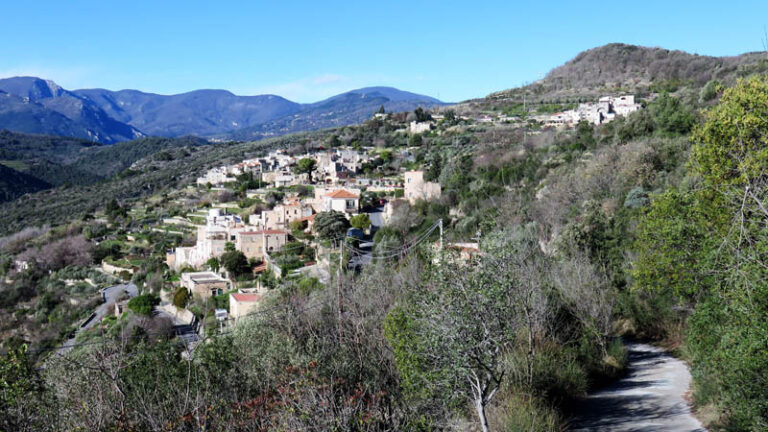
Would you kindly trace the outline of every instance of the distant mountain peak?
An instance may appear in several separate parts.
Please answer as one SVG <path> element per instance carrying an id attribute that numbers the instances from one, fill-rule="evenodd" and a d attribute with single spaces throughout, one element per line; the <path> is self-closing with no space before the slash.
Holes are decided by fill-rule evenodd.
<path id="1" fill-rule="evenodd" d="M 0 79 L 0 88 L 8 93 L 27 98 L 33 101 L 46 98 L 59 97 L 66 91 L 53 81 L 30 76 L 21 76 L 4 79 Z"/>
<path id="2" fill-rule="evenodd" d="M 16 98 L 4 97 L 0 103 L 0 127 L 20 132 L 78 137 L 105 143 L 111 143 L 138 138 L 144 135 L 140 130 L 114 119 L 93 102 L 61 87 L 53 81 L 34 77 L 14 77 L 0 80 L 0 90 Z"/>

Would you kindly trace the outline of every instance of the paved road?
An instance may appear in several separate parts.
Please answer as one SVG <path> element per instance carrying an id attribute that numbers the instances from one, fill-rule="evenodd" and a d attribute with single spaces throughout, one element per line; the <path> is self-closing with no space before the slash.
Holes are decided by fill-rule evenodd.
<path id="1" fill-rule="evenodd" d="M 374 229 L 378 229 L 384 225 L 383 218 L 383 207 L 378 207 L 373 211 L 369 213 L 369 217 L 371 224 Z"/>
<path id="2" fill-rule="evenodd" d="M 573 421 L 570 431 L 585 431 L 686 432 L 706 432 L 700 422 L 691 415 L 690 408 L 683 396 L 688 390 L 691 380 L 691 376 L 685 363 L 669 355 L 659 348 L 645 344 L 633 343 L 627 345 L 629 362 L 627 375 L 609 387 L 589 396 L 579 410 L 583 415 Z"/>
<path id="3" fill-rule="evenodd" d="M 373 242 L 361 242 L 356 248 L 362 252 L 355 251 L 350 257 L 348 263 L 348 268 L 354 269 L 358 269 L 365 265 L 372 263 L 372 248 L 374 244 Z"/>
<path id="4" fill-rule="evenodd" d="M 70 351 L 75 343 L 76 334 L 92 327 L 101 321 L 110 311 L 109 305 L 115 302 L 122 294 L 126 294 L 131 298 L 138 295 L 138 290 L 137 286 L 131 283 L 127 283 L 108 287 L 102 290 L 102 298 L 104 301 L 94 312 L 90 319 L 77 329 L 74 335 L 59 348 L 58 353 L 62 355 Z"/>

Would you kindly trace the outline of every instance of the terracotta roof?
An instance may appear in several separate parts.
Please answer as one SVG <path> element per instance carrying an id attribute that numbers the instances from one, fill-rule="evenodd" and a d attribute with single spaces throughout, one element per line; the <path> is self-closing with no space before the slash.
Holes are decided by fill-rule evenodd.
<path id="1" fill-rule="evenodd" d="M 329 193 L 326 196 L 331 198 L 348 199 L 358 198 L 358 195 L 352 193 L 346 190 L 342 189 Z"/>
<path id="2" fill-rule="evenodd" d="M 312 221 L 314 220 L 316 215 L 315 214 L 311 214 L 313 215 L 303 217 L 296 220 L 301 221 Z"/>
<path id="3" fill-rule="evenodd" d="M 267 269 L 267 265 L 266 263 L 255 267 L 253 270 L 253 273 L 257 274 L 262 272 L 266 270 Z"/>
<path id="4" fill-rule="evenodd" d="M 240 235 L 252 235 L 271 234 L 283 234 L 287 235 L 288 233 L 287 231 L 281 230 L 260 230 L 258 231 L 246 231 L 240 232 Z"/>
<path id="5" fill-rule="evenodd" d="M 255 302 L 261 300 L 262 296 L 260 294 L 250 293 L 234 293 L 230 295 L 235 301 L 240 302 Z"/>

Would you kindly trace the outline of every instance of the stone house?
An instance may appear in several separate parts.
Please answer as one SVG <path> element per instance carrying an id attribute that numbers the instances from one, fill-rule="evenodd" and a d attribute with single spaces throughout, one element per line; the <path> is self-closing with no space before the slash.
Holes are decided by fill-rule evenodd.
<path id="1" fill-rule="evenodd" d="M 259 214 L 254 214 L 249 216 L 249 224 L 262 229 L 288 229 L 290 222 L 306 217 L 311 216 L 313 212 L 312 206 L 297 199 L 285 203 L 276 205 L 272 210 L 263 211 Z"/>
<path id="2" fill-rule="evenodd" d="M 181 276 L 181 285 L 189 290 L 190 294 L 205 299 L 213 296 L 222 294 L 226 291 L 230 289 L 231 284 L 229 280 L 222 277 L 215 273 L 209 271 L 207 272 L 201 272 L 183 273 Z"/>
<path id="3" fill-rule="evenodd" d="M 255 310 L 263 297 L 261 294 L 255 293 L 248 293 L 241 292 L 230 294 L 229 309 L 229 317 L 236 320 L 247 315 Z"/>
<path id="4" fill-rule="evenodd" d="M 241 231 L 236 234 L 236 249 L 242 252 L 249 259 L 254 258 L 262 261 L 267 253 L 281 250 L 287 242 L 288 235 L 287 231 L 281 230 L 260 230 L 258 231 Z"/>
<path id="5" fill-rule="evenodd" d="M 424 182 L 424 171 L 407 171 L 404 175 L 404 196 L 412 204 L 419 200 L 429 200 L 441 197 L 441 187 L 439 183 L 433 182 Z"/>

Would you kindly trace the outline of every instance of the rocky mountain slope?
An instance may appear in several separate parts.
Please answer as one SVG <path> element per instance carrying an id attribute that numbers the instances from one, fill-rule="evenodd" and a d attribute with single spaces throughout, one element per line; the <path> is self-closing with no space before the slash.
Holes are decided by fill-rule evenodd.
<path id="1" fill-rule="evenodd" d="M 145 136 L 138 129 L 111 117 L 97 105 L 84 98 L 60 87 L 53 82 L 33 77 L 17 77 L 0 80 L 0 128 L 22 132 L 76 137 L 109 144 Z"/>
<path id="2" fill-rule="evenodd" d="M 295 113 L 300 110 L 300 105 L 278 96 L 270 95 L 248 96 L 237 96 L 225 90 L 200 90 L 174 95 L 160 95 L 131 90 L 111 91 L 102 89 L 76 90 L 75 93 L 99 106 L 112 117 L 130 124 L 150 135 L 167 136 L 195 135 L 206 136 L 223 133 L 242 127 L 263 123 L 272 119 Z"/>

